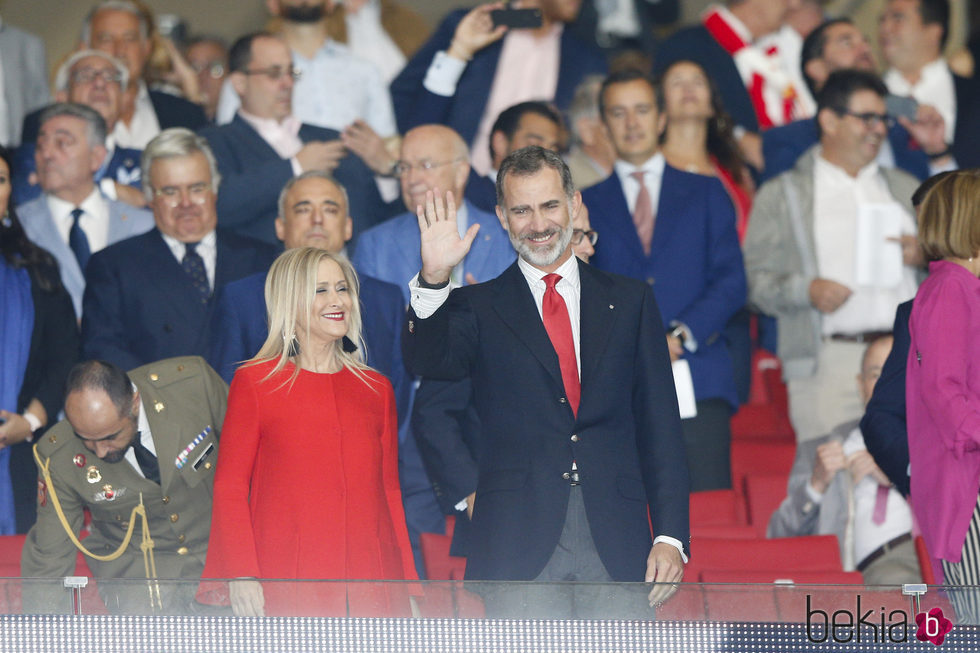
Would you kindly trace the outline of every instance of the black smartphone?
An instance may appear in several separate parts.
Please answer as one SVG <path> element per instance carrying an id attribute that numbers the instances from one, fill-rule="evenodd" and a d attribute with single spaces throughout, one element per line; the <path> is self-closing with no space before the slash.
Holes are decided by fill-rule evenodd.
<path id="1" fill-rule="evenodd" d="M 886 110 L 888 114 L 894 118 L 905 116 L 910 121 L 915 121 L 918 109 L 918 104 L 916 100 L 911 97 L 890 94 L 886 96 Z"/>
<path id="2" fill-rule="evenodd" d="M 520 9 L 506 8 L 491 11 L 491 16 L 494 28 L 503 25 L 509 28 L 516 29 L 530 29 L 542 27 L 542 17 L 540 9 L 534 8 Z"/>

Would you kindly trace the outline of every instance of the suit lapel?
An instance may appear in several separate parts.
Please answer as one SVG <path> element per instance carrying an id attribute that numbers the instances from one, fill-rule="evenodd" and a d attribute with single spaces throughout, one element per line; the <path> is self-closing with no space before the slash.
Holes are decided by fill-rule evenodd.
<path id="1" fill-rule="evenodd" d="M 605 216 L 615 232 L 623 233 L 630 252 L 625 253 L 630 260 L 642 260 L 646 258 L 627 204 L 623 188 L 618 173 L 614 172 L 609 178 L 608 196 L 607 200 L 609 204 Z M 656 239 L 656 227 L 655 225 L 654 242 Z"/>
<path id="2" fill-rule="evenodd" d="M 149 421 L 159 466 L 161 483 L 161 488 L 166 492 L 169 488 L 176 475 L 176 466 L 177 444 L 181 441 L 180 436 L 181 429 L 177 419 L 155 420 L 150 416 L 155 414 L 148 411 L 147 415 Z"/>
<path id="3" fill-rule="evenodd" d="M 475 206 L 467 202 L 468 215 L 470 219 L 470 226 L 474 223 L 480 223 L 481 229 L 464 261 L 464 274 L 469 273 L 479 282 L 488 281 L 493 275 L 486 274 L 487 259 L 491 249 L 490 244 L 494 237 L 491 227 L 485 220 L 480 220 L 480 216 Z"/>
<path id="4" fill-rule="evenodd" d="M 495 286 L 496 299 L 493 303 L 493 309 L 538 360 L 560 388 L 564 388 L 558 357 L 546 331 L 525 277 L 515 261 L 499 278 Z"/>
<path id="5" fill-rule="evenodd" d="M 659 197 L 657 203 L 655 227 L 651 247 L 651 257 L 661 247 L 670 241 L 671 233 L 683 219 L 688 207 L 696 198 L 692 196 L 692 186 L 686 182 L 681 173 L 669 165 L 665 165 L 661 181 Z"/>
<path id="6" fill-rule="evenodd" d="M 238 133 L 238 140 L 241 145 L 250 149 L 252 152 L 251 156 L 257 161 L 267 161 L 271 159 L 280 159 L 278 153 L 247 123 L 237 113 L 230 125 L 234 127 Z M 242 156 L 243 160 L 247 160 L 248 156 Z"/>
<path id="7" fill-rule="evenodd" d="M 146 258 L 144 268 L 148 270 L 158 270 L 163 273 L 160 278 L 172 279 L 174 283 L 163 283 L 156 286 L 165 297 L 169 298 L 175 310 L 183 314 L 192 323 L 200 323 L 204 316 L 201 312 L 193 309 L 201 306 L 200 296 L 181 266 L 169 248 L 158 230 L 154 229 L 148 235 L 148 245 L 144 251 Z M 171 272 L 165 272 L 168 268 Z"/>
<path id="8" fill-rule="evenodd" d="M 608 283 L 596 273 L 596 270 L 587 264 L 579 261 L 579 267 L 581 291 L 580 304 L 580 355 L 582 395 L 583 401 L 590 393 L 589 389 L 595 376 L 597 366 L 607 345 L 616 310 L 615 303 L 610 297 Z"/>
<path id="9" fill-rule="evenodd" d="M 107 200 L 109 215 L 109 221 L 107 239 L 107 243 L 111 244 L 124 239 L 129 236 L 133 235 L 132 229 L 133 229 L 129 210 L 122 204 L 111 200 Z"/>

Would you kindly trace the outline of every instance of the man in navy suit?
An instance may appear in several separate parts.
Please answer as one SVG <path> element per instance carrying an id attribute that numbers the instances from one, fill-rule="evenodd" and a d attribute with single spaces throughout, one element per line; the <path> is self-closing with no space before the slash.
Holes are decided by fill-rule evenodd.
<path id="1" fill-rule="evenodd" d="M 229 79 L 241 101 L 241 107 L 231 123 L 201 131 L 214 152 L 224 182 L 218 198 L 218 212 L 222 226 L 270 243 L 277 243 L 273 225 L 277 212 L 276 202 L 282 187 L 290 178 L 304 171 L 317 169 L 330 171 L 346 189 L 351 200 L 350 213 L 353 220 L 355 235 L 386 218 L 373 173 L 358 156 L 347 153 L 336 131 L 300 123 L 292 114 L 292 99 L 294 80 L 298 74 L 293 66 L 290 51 L 281 39 L 269 33 L 260 32 L 241 37 L 231 48 L 229 56 Z"/>
<path id="2" fill-rule="evenodd" d="M 693 491 L 731 487 L 729 455 L 730 447 L 730 417 L 738 405 L 732 361 L 722 333 L 727 323 L 746 302 L 746 279 L 736 231 L 733 204 L 718 179 L 684 172 L 667 165 L 659 149 L 658 115 L 653 82 L 641 73 L 628 70 L 608 77 L 600 92 L 600 113 L 618 156 L 612 176 L 583 192 L 583 199 L 590 212 L 591 221 L 604 240 L 591 261 L 598 268 L 644 281 L 652 288 L 663 318 L 663 328 L 679 386 L 677 395 L 695 400 L 696 415 L 690 409 L 681 411 Z"/>
<path id="3" fill-rule="evenodd" d="M 325 171 L 313 170 L 288 180 L 279 196 L 279 213 L 275 223 L 276 234 L 287 249 L 305 246 L 321 248 L 335 254 L 342 253 L 352 234 L 352 222 L 347 211 L 348 198 L 345 189 Z M 212 322 L 209 363 L 229 384 L 238 365 L 256 354 L 268 336 L 264 288 L 266 275 L 264 271 L 227 284 L 218 294 Z M 362 319 L 368 364 L 388 376 L 394 385 L 400 416 L 407 405 L 410 384 L 402 362 L 400 347 L 400 328 L 404 313 L 404 304 L 400 288 L 364 274 L 359 274 Z"/>
<path id="4" fill-rule="evenodd" d="M 571 252 L 572 220 L 582 201 L 559 155 L 534 145 L 509 155 L 498 173 L 498 217 L 506 223 L 519 260 L 493 281 L 452 290 L 450 275 L 479 234 L 475 224 L 460 237 L 451 193 L 444 202 L 429 192 L 418 218 L 423 266 L 411 283 L 412 300 L 403 347 L 409 369 L 426 377 L 450 379 L 470 377 L 483 430 L 478 483 L 472 507 L 473 531 L 466 571 L 466 579 L 564 581 L 657 581 L 674 584 L 682 578 L 688 532 L 688 478 L 685 452 L 661 318 L 652 291 L 641 282 L 600 271 L 577 260 Z M 615 609 L 591 591 L 572 591 L 568 601 L 541 601 L 533 587 L 488 592 L 488 611 L 495 614 L 598 616 Z M 655 587 L 650 601 L 659 602 L 673 590 L 667 585 Z"/>
<path id="5" fill-rule="evenodd" d="M 801 55 L 801 65 L 804 78 L 813 96 L 817 97 L 830 74 L 838 70 L 853 69 L 875 72 L 875 65 L 870 46 L 864 36 L 849 18 L 838 18 L 824 22 L 808 35 L 803 44 Z M 906 119 L 889 127 L 887 141 L 883 142 L 878 161 L 886 167 L 897 167 L 921 179 L 951 163 L 944 132 L 945 124 L 941 116 L 933 107 L 921 105 L 915 123 Z M 816 116 L 768 130 L 762 134 L 763 153 L 765 166 L 760 177 L 760 184 L 792 168 L 803 154 L 819 141 Z"/>
<path id="6" fill-rule="evenodd" d="M 145 232 L 153 228 L 153 219 L 149 212 L 107 198 L 93 180 L 103 163 L 105 156 L 106 123 L 98 112 L 84 104 L 56 103 L 45 109 L 41 116 L 41 128 L 34 154 L 38 178 L 44 193 L 39 197 L 18 207 L 18 212 L 28 238 L 49 251 L 58 261 L 62 281 L 72 298 L 76 316 L 81 318 L 86 266 L 91 256 L 108 245 Z"/>
<path id="7" fill-rule="evenodd" d="M 220 177 L 206 141 L 187 129 L 175 128 L 163 131 L 144 150 L 141 167 L 145 172 L 144 192 L 153 211 L 156 228 L 147 233 L 122 241 L 93 256 L 87 270 L 87 284 L 83 302 L 82 340 L 85 357 L 108 360 L 127 369 L 161 359 L 181 355 L 206 355 L 214 292 L 229 282 L 268 269 L 277 252 L 276 247 L 234 234 L 217 231 L 216 197 Z"/>
<path id="8" fill-rule="evenodd" d="M 60 66 L 55 77 L 55 97 L 58 102 L 73 102 L 93 108 L 104 118 L 107 130 L 106 146 L 107 154 L 95 176 L 95 180 L 104 194 L 113 199 L 118 199 L 134 206 L 145 207 L 145 199 L 140 190 L 140 150 L 117 146 L 112 133 L 122 110 L 123 89 L 128 86 L 128 71 L 122 63 L 104 52 L 96 50 L 82 50 L 75 53 Z M 35 141 L 23 143 L 15 152 L 13 187 L 13 200 L 18 204 L 32 200 L 41 194 L 34 157 L 35 153 Z"/>
<path id="9" fill-rule="evenodd" d="M 470 145 L 475 169 L 483 176 L 490 173 L 488 142 L 493 121 L 503 109 L 531 98 L 553 101 L 561 111 L 568 107 L 580 81 L 589 74 L 606 74 L 606 65 L 602 53 L 577 37 L 565 26 L 577 17 L 580 6 L 579 0 L 539 0 L 534 4 L 541 10 L 542 26 L 533 30 L 494 28 L 489 12 L 500 5 L 490 4 L 453 12 L 445 19 L 431 38 L 412 58 L 390 86 L 400 132 L 421 124 L 440 123 L 452 127 Z"/>
<path id="10" fill-rule="evenodd" d="M 410 210 L 364 232 L 358 240 L 353 259 L 357 272 L 397 285 L 403 294 L 403 307 L 410 302 L 407 283 L 421 265 L 417 219 L 411 210 L 423 203 L 427 191 L 450 190 L 458 197 L 463 197 L 470 173 L 468 150 L 462 139 L 450 128 L 440 125 L 423 125 L 407 132 L 402 142 L 398 167 L 403 201 Z M 415 547 L 421 532 L 444 532 L 444 518 L 423 465 L 409 421 L 405 419 L 399 431 L 399 464 L 409 535 Z M 497 217 L 465 201 L 460 208 L 460 222 L 480 225 L 480 236 L 455 272 L 459 284 L 490 280 L 514 261 L 514 253 Z M 468 396 L 468 388 L 459 392 Z"/>

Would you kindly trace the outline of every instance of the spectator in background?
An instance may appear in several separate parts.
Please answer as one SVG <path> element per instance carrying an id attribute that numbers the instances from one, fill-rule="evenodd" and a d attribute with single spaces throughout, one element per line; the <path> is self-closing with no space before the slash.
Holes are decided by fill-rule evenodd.
<path id="1" fill-rule="evenodd" d="M 912 539 L 912 513 L 904 498 L 875 463 L 867 449 L 856 419 L 837 426 L 828 434 L 799 444 L 788 484 L 787 496 L 770 519 L 767 533 L 768 537 L 787 537 L 820 534 L 834 534 L 838 537 L 844 569 L 861 571 L 865 585 L 896 585 L 922 582 L 919 565 Z M 865 350 L 857 380 L 859 395 L 866 406 L 892 347 L 893 337 L 885 335 L 870 343 Z"/>
<path id="2" fill-rule="evenodd" d="M 922 256 L 914 240 L 915 227 L 909 199 L 919 183 L 902 171 L 877 166 L 878 149 L 886 136 L 885 87 L 874 73 L 846 70 L 832 73 L 820 95 L 817 119 L 821 134 L 820 144 L 807 151 L 793 169 L 764 184 L 755 197 L 744 248 L 750 303 L 778 320 L 779 337 L 778 352 L 788 386 L 790 415 L 799 442 L 828 433 L 835 425 L 860 416 L 864 408 L 846 388 L 862 354 L 863 344 L 890 330 L 896 306 L 914 295 Z M 862 224 L 877 234 L 868 238 L 858 238 Z"/>
<path id="3" fill-rule="evenodd" d="M 531 29 L 511 29 L 492 26 L 491 11 L 503 7 L 499 3 L 481 5 L 471 10 L 460 10 L 450 13 L 424 47 L 417 52 L 390 87 L 401 132 L 421 124 L 438 123 L 450 126 L 469 144 L 474 168 L 479 175 L 490 175 L 492 164 L 488 147 L 494 121 L 504 109 L 527 100 L 552 101 L 562 111 L 568 106 L 579 83 L 588 74 L 605 74 L 606 66 L 602 54 L 575 36 L 566 26 L 578 16 L 580 0 L 533 0 L 521 6 L 539 8 L 542 15 L 542 27 Z"/>
<path id="4" fill-rule="evenodd" d="M 656 28 L 673 23 L 678 20 L 680 5 L 678 0 L 583 0 L 578 18 L 569 25 L 569 29 L 585 42 L 603 50 L 611 61 L 625 51 L 640 51 L 652 62 L 655 53 L 657 42 L 655 35 Z"/>
<path id="5" fill-rule="evenodd" d="M 76 315 L 81 319 L 87 266 L 92 255 L 112 244 L 150 230 L 154 224 L 149 211 L 106 198 L 95 181 L 95 176 L 102 166 L 106 155 L 106 124 L 100 114 L 88 106 L 69 103 L 57 103 L 45 108 L 40 117 L 40 131 L 35 152 L 35 166 L 43 195 L 19 207 L 25 231 L 29 238 L 52 254 L 58 262 L 62 281 L 72 299 Z"/>
<path id="6" fill-rule="evenodd" d="M 144 234 L 118 242 L 93 256 L 88 267 L 82 324 L 83 347 L 86 357 L 106 360 L 127 368 L 178 355 L 202 355 L 207 354 L 213 293 L 231 281 L 268 269 L 278 250 L 275 246 L 217 229 L 216 199 L 220 178 L 213 155 L 205 140 L 188 130 L 176 128 L 162 132 L 144 151 L 141 166 L 145 173 L 143 190 L 152 209 L 156 228 Z"/>
<path id="7" fill-rule="evenodd" d="M 681 423 L 687 452 L 692 491 L 730 488 L 730 417 L 738 405 L 732 362 L 721 333 L 746 300 L 746 280 L 736 231 L 734 206 L 717 178 L 682 171 L 668 164 L 659 149 L 660 134 L 655 86 L 649 78 L 636 71 L 623 71 L 606 78 L 600 93 L 600 111 L 618 156 L 612 176 L 583 192 L 583 201 L 589 210 L 591 223 L 602 235 L 602 243 L 591 260 L 598 269 L 641 280 L 651 287 L 659 306 L 678 393 L 682 400 Z"/>
<path id="8" fill-rule="evenodd" d="M 561 116 L 553 106 L 546 102 L 529 101 L 517 104 L 504 110 L 497 118 L 491 131 L 489 146 L 492 169 L 488 175 L 479 175 L 472 166 L 466 188 L 466 198 L 483 211 L 492 213 L 495 209 L 496 203 L 495 181 L 497 168 L 506 156 L 516 150 L 529 145 L 537 145 L 556 152 L 560 152 L 565 138 L 563 122 Z"/>
<path id="9" fill-rule="evenodd" d="M 0 61 L 2 65 L 2 85 L 0 89 L 0 144 L 12 149 L 22 142 L 22 124 L 26 114 L 47 104 L 50 98 L 47 77 L 48 71 L 46 55 L 43 43 L 35 36 L 0 20 Z"/>
<path id="10" fill-rule="evenodd" d="M 55 99 L 59 102 L 73 102 L 90 107 L 98 112 L 105 121 L 107 133 L 105 141 L 106 156 L 93 178 L 102 192 L 109 199 L 117 199 L 133 206 L 145 207 L 145 198 L 140 190 L 141 174 L 139 167 L 140 150 L 118 146 L 112 134 L 122 110 L 123 92 L 128 86 L 128 71 L 120 61 L 101 51 L 95 50 L 81 50 L 71 55 L 58 69 L 55 79 Z M 14 189 L 15 203 L 20 204 L 36 198 L 41 194 L 35 161 L 36 144 L 32 142 L 22 144 L 15 153 L 17 170 Z"/>
<path id="11" fill-rule="evenodd" d="M 975 169 L 946 176 L 927 193 L 920 210 L 920 239 L 929 264 L 929 275 L 916 294 L 909 322 L 910 341 L 906 385 L 911 487 L 911 503 L 939 580 L 949 586 L 980 585 L 980 499 L 980 455 L 977 445 L 980 416 L 980 391 L 977 381 L 980 364 L 980 278 L 980 175 Z M 949 593 L 960 622 L 976 624 L 980 618 L 980 604 L 975 590 Z"/>
<path id="12" fill-rule="evenodd" d="M 606 178 L 612 171 L 616 155 L 598 111 L 598 97 L 603 78 L 597 74 L 586 78 L 578 85 L 568 110 L 568 118 L 571 140 L 569 152 L 565 155 L 565 160 L 572 174 L 576 187 L 581 190 Z"/>
<path id="13" fill-rule="evenodd" d="M 37 498 L 37 469 L 32 456 L 32 441 L 42 435 L 46 427 L 55 421 L 63 400 L 64 384 L 68 371 L 78 358 L 80 343 L 72 302 L 59 277 L 57 263 L 51 254 L 31 242 L 23 231 L 15 208 L 9 203 L 11 191 L 11 159 L 9 151 L 0 146 L 0 215 L 5 216 L 0 222 L 0 304 L 3 308 L 3 327 L 0 331 L 0 430 L 0 534 L 26 533 L 36 520 Z"/>
<path id="14" fill-rule="evenodd" d="M 354 235 L 381 221 L 385 213 L 372 172 L 356 154 L 349 154 L 336 131 L 303 123 L 292 112 L 295 80 L 302 75 L 294 66 L 288 47 L 280 38 L 264 31 L 242 36 L 232 46 L 229 61 L 229 80 L 241 100 L 241 106 L 231 123 L 205 129 L 201 133 L 211 146 L 224 182 L 217 203 L 222 226 L 269 243 L 277 244 L 274 227 L 279 193 L 283 185 L 293 176 L 307 170 L 324 170 L 332 173 L 345 187 L 351 200 L 350 214 L 354 222 Z"/>
<path id="15" fill-rule="evenodd" d="M 197 76 L 201 103 L 209 120 L 215 119 L 221 89 L 228 72 L 228 49 L 223 39 L 215 36 L 197 36 L 188 40 L 184 47 L 184 55 L 187 61 Z"/>
<path id="16" fill-rule="evenodd" d="M 897 117 L 897 121 L 888 127 L 887 140 L 882 142 L 877 162 L 884 167 L 897 167 L 920 179 L 954 165 L 945 141 L 945 124 L 942 117 L 934 107 L 925 104 L 918 106 L 914 122 L 906 116 Z M 816 28 L 804 41 L 801 56 L 802 68 L 806 84 L 816 98 L 830 75 L 837 70 L 854 69 L 874 73 L 875 65 L 870 46 L 864 36 L 848 18 L 839 18 L 826 21 Z M 815 116 L 767 130 L 762 136 L 765 167 L 760 177 L 760 183 L 792 168 L 803 153 L 819 141 L 817 121 Z"/>
<path id="17" fill-rule="evenodd" d="M 942 54 L 949 32 L 950 7 L 948 0 L 888 0 L 879 22 L 879 45 L 888 68 L 883 77 L 890 93 L 901 96 L 910 96 L 920 103 L 934 106 L 944 120 L 946 153 L 951 153 L 959 167 L 966 168 L 980 165 L 980 104 L 975 88 L 976 82 L 954 75 Z"/>

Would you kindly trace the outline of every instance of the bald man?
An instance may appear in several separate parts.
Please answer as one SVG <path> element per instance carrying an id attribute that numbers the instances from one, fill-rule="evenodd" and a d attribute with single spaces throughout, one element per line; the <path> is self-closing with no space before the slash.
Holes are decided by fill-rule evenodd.
<path id="1" fill-rule="evenodd" d="M 408 281 L 417 273 L 421 265 L 419 228 L 415 210 L 424 200 L 427 190 L 452 191 L 457 200 L 463 197 L 470 170 L 468 147 L 453 129 L 440 125 L 422 125 L 407 132 L 403 138 L 398 166 L 402 198 L 407 211 L 363 232 L 357 242 L 353 262 L 359 273 L 398 285 L 402 291 L 405 305 L 409 303 Z M 407 419 L 400 430 L 400 474 L 408 528 L 420 574 L 422 570 L 418 553 L 418 537 L 421 532 L 444 532 L 444 517 L 425 471 Z M 460 284 L 480 282 L 495 278 L 515 260 L 515 253 L 496 215 L 481 210 L 464 199 L 459 212 L 461 234 L 474 223 L 480 224 L 479 234 L 468 255 L 453 273 L 453 280 Z"/>

